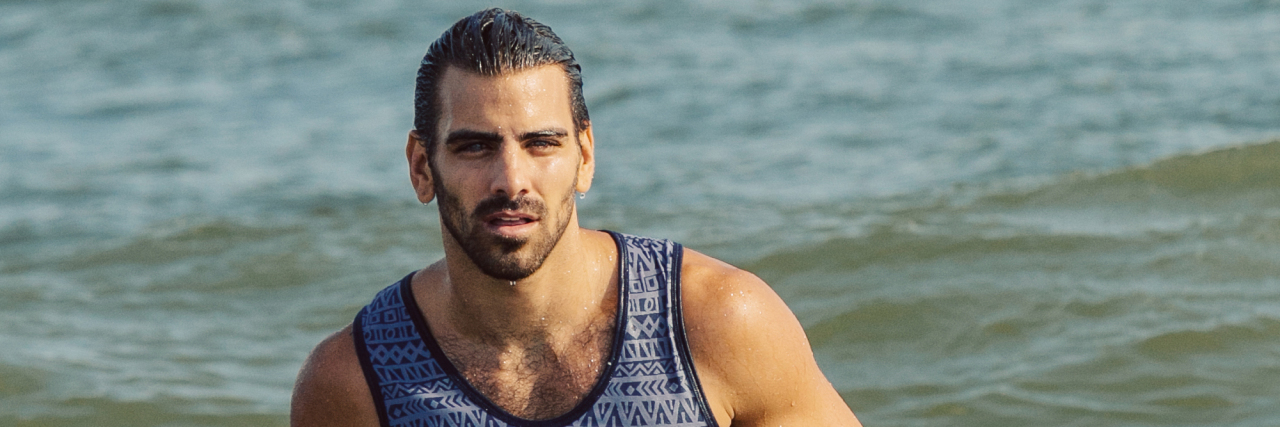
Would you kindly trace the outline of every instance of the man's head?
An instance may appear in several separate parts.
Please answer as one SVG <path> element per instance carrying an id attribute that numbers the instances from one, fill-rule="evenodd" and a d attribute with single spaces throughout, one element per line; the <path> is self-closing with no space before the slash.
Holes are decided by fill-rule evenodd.
<path id="1" fill-rule="evenodd" d="M 583 95 L 580 68 L 572 52 L 549 27 L 514 11 L 493 8 L 477 12 L 460 20 L 431 44 L 421 63 L 416 82 L 414 127 L 430 158 L 438 141 L 439 99 L 439 83 L 446 69 L 451 68 L 484 76 L 492 76 L 553 64 L 559 65 L 564 71 L 569 83 L 569 97 L 576 131 L 582 131 L 589 124 L 589 116 Z"/>
<path id="2" fill-rule="evenodd" d="M 546 27 L 512 12 L 490 9 L 463 19 L 433 44 L 423 62 L 418 81 L 416 129 L 411 132 L 406 150 L 412 180 L 421 202 L 438 199 L 447 254 L 459 248 L 483 274 L 505 280 L 519 280 L 538 271 L 557 246 L 568 227 L 577 225 L 573 192 L 589 190 L 594 170 L 594 141 L 582 99 L 579 69 L 567 47 Z"/>

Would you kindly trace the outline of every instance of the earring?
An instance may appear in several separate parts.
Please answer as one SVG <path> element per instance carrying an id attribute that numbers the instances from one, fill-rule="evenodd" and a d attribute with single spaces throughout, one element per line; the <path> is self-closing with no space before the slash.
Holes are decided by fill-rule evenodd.
<path id="1" fill-rule="evenodd" d="M 586 195 L 586 193 L 584 192 L 579 192 L 575 191 L 575 192 L 577 195 L 578 199 L 585 199 Z"/>

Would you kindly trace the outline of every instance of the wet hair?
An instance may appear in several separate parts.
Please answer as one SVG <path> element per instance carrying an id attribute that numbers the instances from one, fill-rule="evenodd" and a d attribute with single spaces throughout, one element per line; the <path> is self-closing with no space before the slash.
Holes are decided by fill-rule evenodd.
<path id="1" fill-rule="evenodd" d="M 416 81 L 414 126 L 430 160 L 436 143 L 438 122 L 440 118 L 438 88 L 445 69 L 450 67 L 484 76 L 493 76 L 558 63 L 564 70 L 569 82 L 571 112 L 576 133 L 588 127 L 589 117 L 583 96 L 580 68 L 571 51 L 549 27 L 514 11 L 492 8 L 477 12 L 460 20 L 430 45 L 421 63 Z"/>

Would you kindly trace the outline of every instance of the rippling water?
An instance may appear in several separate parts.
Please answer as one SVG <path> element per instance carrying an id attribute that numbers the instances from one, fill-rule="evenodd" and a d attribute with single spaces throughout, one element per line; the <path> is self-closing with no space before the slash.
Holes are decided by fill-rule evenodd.
<path id="1" fill-rule="evenodd" d="M 596 185 L 581 207 L 585 226 L 670 238 L 758 273 L 775 287 L 804 323 L 823 369 L 866 425 L 1209 425 L 1274 426 L 1280 419 L 1280 151 L 1280 3 L 1274 0 L 1206 1 L 648 1 L 622 4 L 566 1 L 498 2 L 550 24 L 581 59 L 601 160 Z M 323 336 L 347 323 L 375 291 L 441 255 L 435 209 L 418 207 L 406 178 L 400 147 L 410 126 L 413 75 L 424 48 L 455 19 L 487 5 L 335 0 L 260 2 L 193 0 L 12 1 L 0 1 L 0 425 L 285 425 L 292 379 L 306 354 Z"/>

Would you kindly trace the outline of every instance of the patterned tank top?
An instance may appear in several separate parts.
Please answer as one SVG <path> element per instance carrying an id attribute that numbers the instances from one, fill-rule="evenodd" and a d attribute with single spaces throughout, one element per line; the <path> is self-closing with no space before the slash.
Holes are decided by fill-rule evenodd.
<path id="1" fill-rule="evenodd" d="M 360 311 L 354 322 L 356 345 L 366 380 L 373 395 L 382 427 L 416 426 L 468 426 L 487 427 L 510 426 L 716 426 L 696 378 L 682 322 L 679 284 L 682 248 L 677 243 L 609 232 L 618 245 L 620 280 L 618 312 L 610 358 L 595 386 L 576 407 L 564 414 L 549 420 L 527 420 L 506 412 L 472 387 L 445 356 L 431 333 L 415 301 L 409 284 L 412 274 L 381 291 L 371 303 Z"/>

